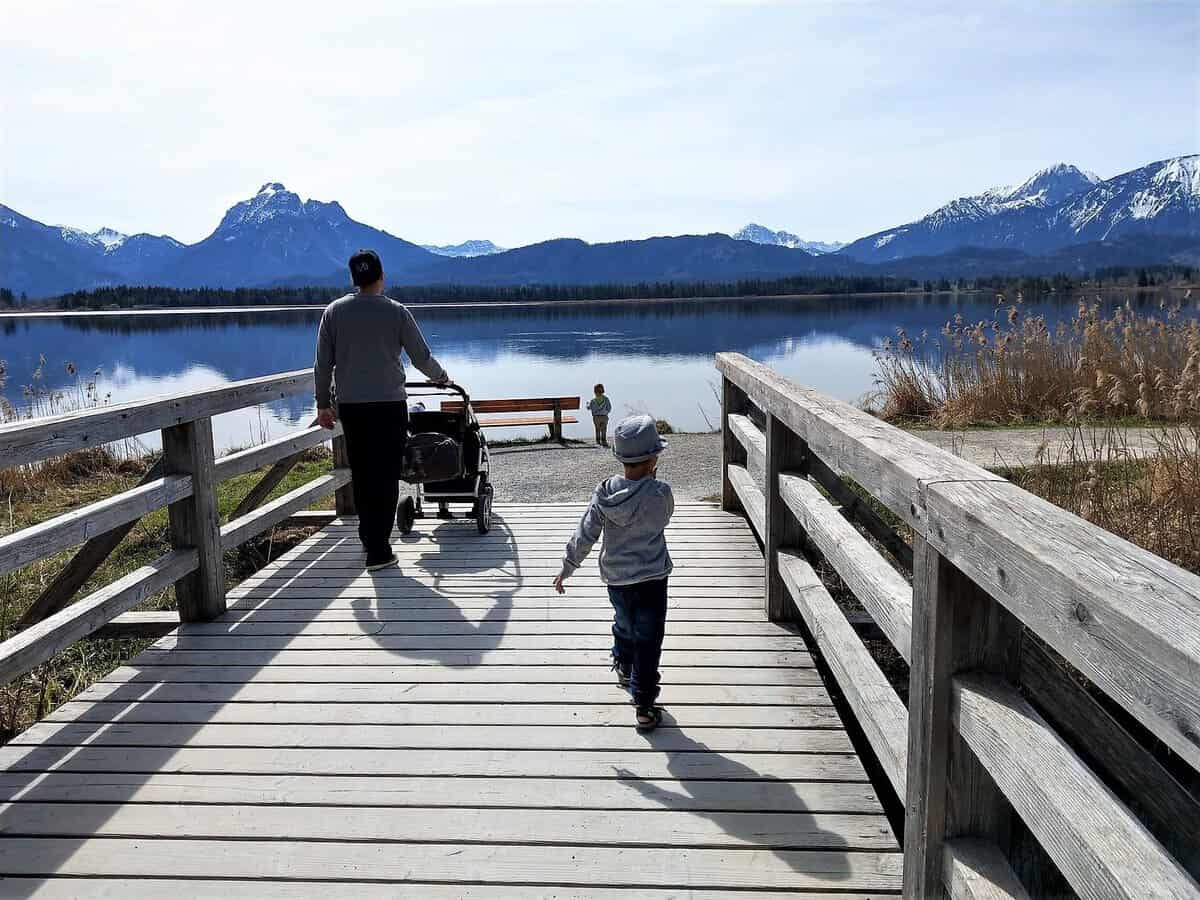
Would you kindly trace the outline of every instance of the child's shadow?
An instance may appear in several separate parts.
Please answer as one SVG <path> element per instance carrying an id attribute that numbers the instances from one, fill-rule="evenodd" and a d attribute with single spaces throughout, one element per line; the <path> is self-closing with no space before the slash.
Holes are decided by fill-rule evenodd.
<path id="1" fill-rule="evenodd" d="M 676 791 L 663 786 L 663 781 L 645 779 L 628 769 L 616 768 L 618 780 L 666 808 L 704 817 L 715 823 L 727 834 L 743 842 L 746 846 L 767 848 L 796 871 L 806 870 L 805 858 L 792 851 L 846 851 L 851 848 L 843 835 L 821 828 L 792 783 L 758 773 L 748 765 L 713 752 L 706 744 L 689 738 L 679 730 L 682 742 L 672 739 L 670 752 L 666 752 L 667 767 L 680 789 Z M 686 759 L 692 752 L 709 754 L 721 760 L 719 780 L 698 778 Z M 737 812 L 730 809 L 730 794 L 747 791 L 751 785 L 764 802 L 759 810 L 742 804 Z M 844 858 L 837 864 L 823 868 L 822 876 L 844 881 L 851 876 L 849 860 Z M 778 834 L 763 828 L 763 818 L 755 813 L 784 813 L 785 829 Z"/>

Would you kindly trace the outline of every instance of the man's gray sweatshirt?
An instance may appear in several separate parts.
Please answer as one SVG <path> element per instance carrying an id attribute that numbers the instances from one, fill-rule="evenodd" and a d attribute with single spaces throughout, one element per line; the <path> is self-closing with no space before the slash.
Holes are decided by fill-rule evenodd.
<path id="1" fill-rule="evenodd" d="M 433 382 L 447 379 L 446 372 L 433 356 L 413 316 L 405 306 L 383 295 L 355 293 L 336 299 L 325 309 L 319 326 L 314 369 L 317 407 L 330 408 L 334 392 L 339 402 L 404 401 L 406 377 L 400 355 L 403 350 L 415 366 Z"/>
<path id="2" fill-rule="evenodd" d="M 601 579 L 606 585 L 619 586 L 660 579 L 670 574 L 673 566 L 666 544 L 664 531 L 673 513 L 674 506 L 671 488 L 667 483 L 648 476 L 637 481 L 615 476 L 597 486 L 575 534 L 567 544 L 562 570 L 564 577 L 570 576 L 581 566 L 596 542 L 604 535 L 599 561 Z"/>

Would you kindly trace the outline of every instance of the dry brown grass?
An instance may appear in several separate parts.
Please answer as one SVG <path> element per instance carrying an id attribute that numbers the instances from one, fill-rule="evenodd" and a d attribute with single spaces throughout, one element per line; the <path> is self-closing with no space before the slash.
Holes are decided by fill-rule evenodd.
<path id="1" fill-rule="evenodd" d="M 1141 314 L 1128 305 L 1106 313 L 1099 304 L 1080 305 L 1072 318 L 1052 330 L 1043 316 L 1024 316 L 1021 298 L 1006 307 L 1006 321 L 966 322 L 960 314 L 947 324 L 936 341 L 923 334 L 914 340 L 902 330 L 877 353 L 876 391 L 868 402 L 884 419 L 957 428 L 975 424 L 1013 424 L 1111 419 L 1183 421 L 1200 419 L 1200 320 L 1182 315 L 1180 308 L 1163 306 L 1155 315 Z"/>
<path id="2" fill-rule="evenodd" d="M 1023 488 L 1191 571 L 1200 572 L 1200 424 L 1161 427 L 1152 431 L 1153 448 L 1131 447 L 1124 429 L 1113 428 L 1098 432 L 1088 429 L 1074 429 L 1071 440 L 1052 456 L 1042 453 L 1032 467 L 1004 471 L 1004 475 Z"/>

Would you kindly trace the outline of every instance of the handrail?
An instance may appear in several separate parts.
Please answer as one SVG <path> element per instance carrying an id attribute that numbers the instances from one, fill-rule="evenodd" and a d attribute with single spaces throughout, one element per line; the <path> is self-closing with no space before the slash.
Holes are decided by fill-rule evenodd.
<path id="1" fill-rule="evenodd" d="M 34 604 L 37 614 L 24 620 L 28 627 L 0 645 L 0 681 L 9 681 L 48 659 L 74 641 L 98 631 L 154 593 L 174 584 L 182 621 L 209 620 L 225 611 L 223 551 L 237 546 L 331 493 L 337 495 L 337 514 L 353 513 L 343 431 L 313 427 L 215 459 L 211 417 L 313 388 L 312 371 L 299 371 L 246 380 L 174 397 L 160 397 L 66 415 L 0 426 L 0 469 L 26 464 L 60 453 L 98 445 L 158 428 L 162 431 L 163 458 L 139 485 L 113 496 L 0 537 L 0 574 L 10 572 L 83 542 L 83 547 Z M 68 606 L 71 596 L 96 570 L 141 517 L 163 507 L 168 508 L 173 549 L 165 555 Z M 333 441 L 335 469 L 262 506 L 273 489 L 305 451 L 327 441 Z M 223 527 L 218 520 L 216 484 L 267 465 L 271 466 Z"/>
<path id="2" fill-rule="evenodd" d="M 0 469 L 31 463 L 75 450 L 101 445 L 242 408 L 261 404 L 313 389 L 315 377 L 311 369 L 296 371 L 232 382 L 216 387 L 179 395 L 154 397 L 115 405 L 0 425 Z"/>
<path id="3" fill-rule="evenodd" d="M 1081 896 L 1200 896 L 1194 825 L 1180 820 L 1180 811 L 1200 810 L 1200 804 L 1158 764 L 1143 765 L 1134 776 L 1108 764 L 1098 775 L 1054 731 L 1054 721 L 1069 723 L 1072 739 L 1109 744 L 1103 729 L 1122 728 L 1106 714 L 1091 716 L 1081 739 L 1079 714 L 1044 718 L 1016 691 L 1028 672 L 1037 698 L 1053 694 L 1040 643 L 1024 655 L 1022 645 L 1037 639 L 1054 650 L 1200 772 L 1200 578 L 1028 493 L 1000 477 L 845 404 L 800 386 L 739 354 L 717 354 L 723 401 L 723 506 L 744 511 L 765 544 L 767 609 L 773 619 L 795 612 L 808 627 L 885 774 L 905 806 L 905 895 L 971 896 L 984 883 L 998 896 L 1024 895 L 1006 853 L 1013 816 L 1019 816 Z M 911 667 L 907 709 L 808 560 L 820 557 L 832 568 Z M 911 547 L 854 492 L 862 489 L 912 531 Z M 1153 754 L 1122 730 L 1117 745 L 1151 760 Z M 1106 778 L 1136 804 L 1151 830 L 1106 785 Z M 912 586 L 863 531 L 913 575 Z"/>

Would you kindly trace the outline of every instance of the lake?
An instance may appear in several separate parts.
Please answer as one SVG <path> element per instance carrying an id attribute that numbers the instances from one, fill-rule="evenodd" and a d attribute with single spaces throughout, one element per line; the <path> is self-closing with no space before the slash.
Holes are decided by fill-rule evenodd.
<path id="1" fill-rule="evenodd" d="M 659 301 L 530 306 L 412 307 L 435 353 L 453 377 L 478 398 L 589 394 L 595 381 L 604 382 L 617 415 L 647 411 L 684 431 L 708 430 L 719 422 L 719 387 L 712 356 L 722 350 L 739 351 L 812 388 L 853 403 L 873 388 L 874 351 L 901 326 L 914 336 L 925 330 L 934 336 L 956 312 L 973 322 L 1003 315 L 992 295 L 859 296 L 663 302 Z M 0 318 L 0 359 L 7 362 L 6 398 L 16 406 L 25 402 L 25 387 L 36 383 L 73 397 L 98 370 L 98 396 L 112 402 L 191 391 L 230 381 L 311 366 L 318 310 Z M 218 449 L 247 445 L 308 424 L 315 414 L 312 397 L 299 396 L 264 407 L 221 416 L 214 424 Z M 1042 312 L 1054 321 L 1073 314 L 1078 297 L 1025 303 L 1026 314 Z M 1106 294 L 1106 306 L 1129 301 L 1147 312 L 1158 308 L 1163 294 Z M 544 434 L 544 429 L 509 429 L 494 435 L 525 436 Z M 571 436 L 590 437 L 590 422 L 567 428 Z"/>

